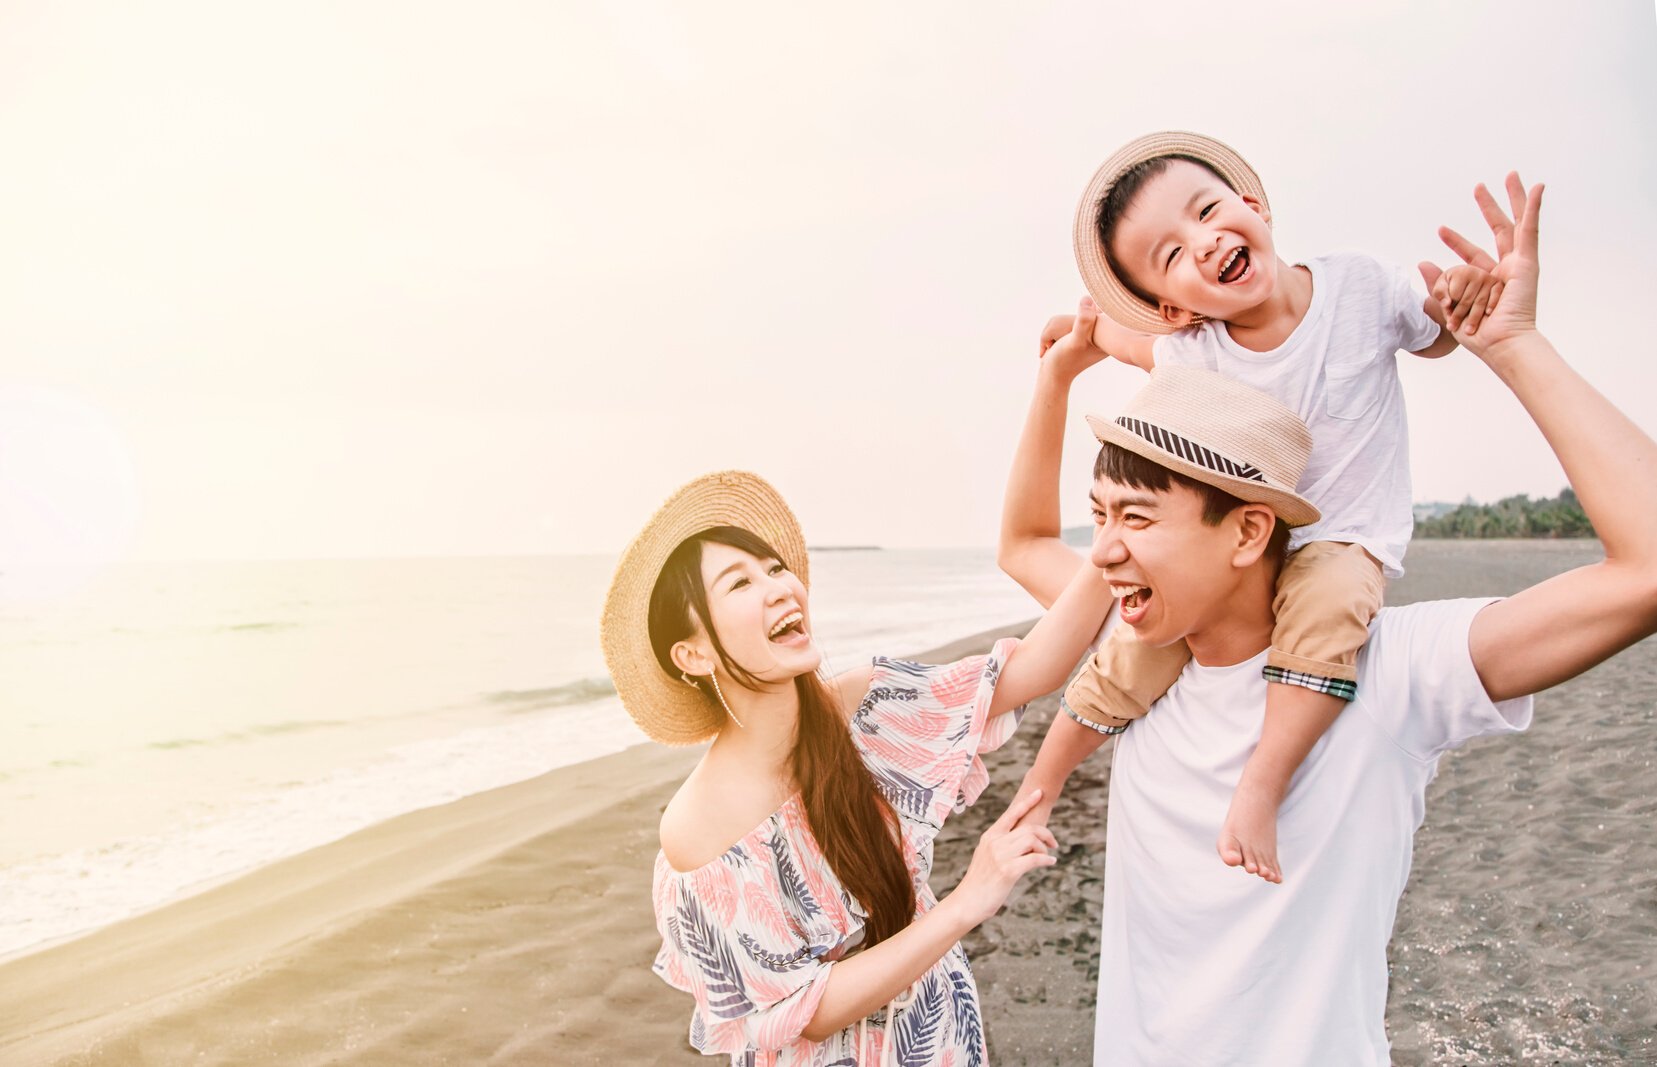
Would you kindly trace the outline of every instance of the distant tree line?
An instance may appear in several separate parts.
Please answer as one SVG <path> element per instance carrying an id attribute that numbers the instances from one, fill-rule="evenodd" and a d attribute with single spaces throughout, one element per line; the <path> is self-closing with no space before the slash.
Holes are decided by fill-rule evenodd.
<path id="1" fill-rule="evenodd" d="M 1415 536 L 1427 538 L 1592 538 L 1595 533 L 1573 490 L 1567 487 L 1555 498 L 1532 500 L 1524 494 L 1504 498 L 1493 504 L 1477 504 L 1470 500 L 1442 514 L 1416 521 Z"/>

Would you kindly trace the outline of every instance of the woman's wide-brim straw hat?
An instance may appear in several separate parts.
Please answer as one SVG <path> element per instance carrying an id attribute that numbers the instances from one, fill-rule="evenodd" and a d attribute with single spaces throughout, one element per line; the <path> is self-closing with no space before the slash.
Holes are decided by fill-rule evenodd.
<path id="1" fill-rule="evenodd" d="M 1212 166 L 1238 194 L 1256 198 L 1270 213 L 1265 190 L 1256 172 L 1234 149 L 1212 138 L 1186 131 L 1160 131 L 1137 138 L 1117 150 L 1099 167 L 1082 195 L 1075 218 L 1073 238 L 1077 262 L 1087 290 L 1103 313 L 1126 327 L 1143 332 L 1159 334 L 1173 333 L 1176 328 L 1164 320 L 1153 305 L 1146 303 L 1129 290 L 1110 265 L 1097 228 L 1099 205 L 1120 177 L 1131 168 L 1158 156 L 1181 155 L 1198 159 Z"/>
<path id="2" fill-rule="evenodd" d="M 1269 395 L 1210 371 L 1186 366 L 1154 369 L 1147 384 L 1113 421 L 1090 415 L 1086 419 L 1099 442 L 1117 445 L 1178 473 L 1223 490 L 1245 502 L 1266 504 L 1289 526 L 1304 526 L 1320 520 L 1319 508 L 1295 492 L 1311 453 L 1312 435 L 1301 418 Z"/>
<path id="3" fill-rule="evenodd" d="M 615 689 L 628 713 L 649 737 L 663 744 L 694 744 L 711 738 L 725 720 L 725 713 L 710 697 L 662 670 L 650 645 L 648 617 L 651 596 L 666 559 L 685 539 L 721 525 L 743 528 L 768 543 L 805 586 L 809 587 L 807 548 L 798 521 L 776 489 L 758 475 L 743 471 L 721 471 L 697 478 L 670 496 L 623 553 L 607 595 L 601 621 L 601 645 Z"/>

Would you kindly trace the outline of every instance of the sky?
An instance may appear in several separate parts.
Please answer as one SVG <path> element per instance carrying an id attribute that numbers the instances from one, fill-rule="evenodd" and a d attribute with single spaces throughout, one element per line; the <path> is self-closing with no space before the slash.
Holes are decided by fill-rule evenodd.
<path id="1" fill-rule="evenodd" d="M 1542 325 L 1569 361 L 1648 430 L 1657 430 L 1657 345 L 1642 314 L 1657 279 L 1657 16 L 1651 3 L 942 4 L 410 3 L 10 3 L 0 13 L 0 568 L 32 562 L 617 552 L 675 486 L 709 469 L 748 467 L 777 483 L 816 544 L 989 545 L 1046 318 L 1073 309 L 1081 288 L 1069 243 L 1075 201 L 1097 164 L 1120 143 L 1155 128 L 1199 129 L 1238 147 L 1263 177 L 1286 258 L 1354 248 L 1400 264 L 1449 259 L 1434 233 L 1441 222 L 1483 237 L 1470 189 L 1514 169 L 1548 187 L 1542 230 Z M 1473 357 L 1403 362 L 1416 500 L 1554 494 L 1565 484 L 1559 466 L 1510 394 Z M 1091 447 L 1082 412 L 1114 413 L 1142 382 L 1140 371 L 1109 364 L 1076 383 L 1064 476 L 1066 522 L 1083 523 Z"/>

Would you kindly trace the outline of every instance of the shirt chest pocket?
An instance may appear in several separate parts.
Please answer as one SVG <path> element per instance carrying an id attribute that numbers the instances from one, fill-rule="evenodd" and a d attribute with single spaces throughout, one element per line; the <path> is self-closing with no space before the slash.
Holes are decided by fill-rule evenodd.
<path id="1" fill-rule="evenodd" d="M 1331 362 L 1326 369 L 1325 392 L 1326 411 L 1331 418 L 1346 421 L 1360 420 L 1371 414 L 1381 397 L 1382 389 L 1381 360 L 1370 359 L 1362 361 L 1354 360 L 1337 363 Z"/>

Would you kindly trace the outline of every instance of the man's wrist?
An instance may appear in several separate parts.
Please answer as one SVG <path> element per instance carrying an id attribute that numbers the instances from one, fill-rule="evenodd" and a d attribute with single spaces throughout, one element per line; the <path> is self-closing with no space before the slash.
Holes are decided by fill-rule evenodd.
<path id="1" fill-rule="evenodd" d="M 1051 352 L 1041 360 L 1037 383 L 1045 383 L 1066 393 L 1081 371 L 1066 366 L 1065 360 L 1052 358 Z"/>
<path id="2" fill-rule="evenodd" d="M 1506 372 L 1543 352 L 1552 350 L 1551 344 L 1539 330 L 1533 329 L 1515 334 L 1485 348 L 1476 354 L 1499 375 L 1506 377 Z"/>

